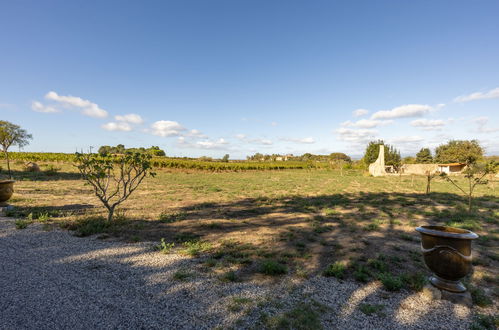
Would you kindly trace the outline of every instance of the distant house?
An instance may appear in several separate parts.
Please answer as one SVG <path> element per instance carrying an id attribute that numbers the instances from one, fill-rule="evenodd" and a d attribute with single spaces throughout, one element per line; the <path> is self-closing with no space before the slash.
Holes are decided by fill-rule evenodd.
<path id="1" fill-rule="evenodd" d="M 462 172 L 466 165 L 465 163 L 449 163 L 445 164 L 438 164 L 438 168 L 439 172 L 450 174 L 456 173 L 457 174 Z"/>

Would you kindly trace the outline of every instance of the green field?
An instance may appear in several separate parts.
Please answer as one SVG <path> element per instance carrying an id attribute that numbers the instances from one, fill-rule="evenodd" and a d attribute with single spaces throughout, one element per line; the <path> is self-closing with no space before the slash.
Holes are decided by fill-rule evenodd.
<path id="1" fill-rule="evenodd" d="M 197 258 L 204 263 L 206 270 L 237 280 L 243 280 L 283 274 L 305 277 L 315 274 L 365 281 L 380 279 L 389 289 L 398 290 L 404 287 L 416 290 L 421 287 L 428 272 L 423 264 L 419 250 L 419 237 L 413 228 L 426 224 L 445 224 L 472 230 L 481 235 L 474 246 L 475 271 L 469 282 L 486 287 L 497 285 L 499 222 L 499 184 L 492 177 L 488 184 L 477 186 L 473 213 L 466 212 L 466 199 L 450 183 L 438 178 L 433 181 L 431 194 L 425 195 L 426 178 L 417 176 L 390 176 L 374 178 L 355 170 L 341 171 L 312 169 L 269 171 L 217 172 L 171 169 L 157 169 L 157 177 L 146 179 L 136 192 L 123 204 L 113 224 L 106 223 L 101 217 L 106 213 L 89 186 L 83 181 L 72 165 L 64 163 L 41 163 L 42 172 L 30 173 L 22 170 L 22 163 L 14 164 L 16 180 L 15 193 L 10 202 L 16 207 L 9 215 L 28 221 L 42 221 L 48 231 L 59 225 L 71 229 L 81 236 L 97 233 L 103 238 L 114 236 L 130 242 L 146 241 L 163 242 L 163 251 L 176 251 Z M 458 178 L 459 183 L 464 184 L 464 178 Z"/>

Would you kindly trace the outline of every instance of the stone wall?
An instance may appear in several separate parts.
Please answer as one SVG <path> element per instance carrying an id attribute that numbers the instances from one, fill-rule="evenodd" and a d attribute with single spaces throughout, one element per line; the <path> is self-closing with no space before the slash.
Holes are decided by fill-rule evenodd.
<path id="1" fill-rule="evenodd" d="M 405 164 L 401 166 L 401 167 L 402 174 L 409 174 L 422 175 L 426 175 L 428 171 L 431 174 L 438 172 L 438 165 L 436 164 Z"/>

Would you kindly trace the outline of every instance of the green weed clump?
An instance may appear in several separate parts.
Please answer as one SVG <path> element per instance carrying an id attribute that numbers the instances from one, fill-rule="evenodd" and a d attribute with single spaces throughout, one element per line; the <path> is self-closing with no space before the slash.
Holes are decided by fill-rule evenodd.
<path id="1" fill-rule="evenodd" d="M 189 277 L 193 276 L 193 274 L 186 270 L 182 269 L 180 270 L 179 270 L 174 273 L 172 278 L 175 280 L 182 281 L 186 281 Z"/>
<path id="2" fill-rule="evenodd" d="M 184 248 L 181 252 L 190 256 L 195 257 L 199 256 L 202 253 L 210 250 L 212 247 L 211 243 L 207 242 L 195 241 L 188 241 L 183 243 Z"/>
<path id="3" fill-rule="evenodd" d="M 268 275 L 274 276 L 286 274 L 288 270 L 287 266 L 274 260 L 265 260 L 260 263 L 259 270 L 259 272 Z"/>
<path id="4" fill-rule="evenodd" d="M 228 271 L 221 275 L 220 279 L 223 282 L 236 282 L 240 281 L 239 277 L 237 275 L 234 271 Z"/>
<path id="5" fill-rule="evenodd" d="M 332 264 L 331 264 L 323 271 L 323 275 L 327 277 L 335 277 L 339 279 L 343 279 L 345 276 L 346 267 L 345 264 L 338 261 Z"/>
<path id="6" fill-rule="evenodd" d="M 382 273 L 378 275 L 379 280 L 381 281 L 386 290 L 391 291 L 399 291 L 404 285 L 404 283 L 400 277 L 392 275 L 393 274 L 387 273 Z"/>
<path id="7" fill-rule="evenodd" d="M 89 217 L 81 219 L 67 225 L 68 229 L 76 231 L 76 235 L 82 237 L 88 236 L 109 231 L 113 224 L 100 215 L 96 217 Z"/>
<path id="8" fill-rule="evenodd" d="M 371 304 L 363 303 L 359 305 L 359 310 L 363 313 L 367 315 L 378 314 L 378 315 L 383 313 L 380 312 L 384 309 L 385 306 L 380 304 Z"/>
<path id="9" fill-rule="evenodd" d="M 476 314 L 470 327 L 470 330 L 494 330 L 499 328 L 499 316 L 493 315 Z"/>
<path id="10" fill-rule="evenodd" d="M 156 246 L 156 249 L 165 254 L 169 254 L 174 247 L 176 245 L 173 243 L 166 242 L 164 238 L 161 238 L 161 240 L 160 244 Z"/>
<path id="11" fill-rule="evenodd" d="M 472 299 L 474 304 L 481 307 L 486 307 L 492 305 L 493 303 L 492 299 L 488 296 L 487 295 L 484 290 L 478 287 L 472 286 L 469 287 L 469 288 Z"/>
<path id="12" fill-rule="evenodd" d="M 162 212 L 159 217 L 159 221 L 163 223 L 172 223 L 177 222 L 183 220 L 185 220 L 187 216 L 186 213 L 180 212 Z"/>
<path id="13" fill-rule="evenodd" d="M 29 220 L 25 220 L 19 219 L 20 220 L 16 220 L 15 223 L 16 229 L 23 229 L 27 228 L 28 225 L 32 223 L 33 222 Z"/>
<path id="14" fill-rule="evenodd" d="M 274 330 L 281 329 L 287 329 L 318 330 L 323 329 L 320 319 L 320 314 L 325 309 L 303 303 L 298 305 L 298 306 L 287 312 L 270 317 L 267 316 L 263 318 L 265 328 Z"/>
<path id="15" fill-rule="evenodd" d="M 413 290 L 418 292 L 421 291 L 427 282 L 427 279 L 425 275 L 419 272 L 408 274 L 403 274 L 401 277 L 403 281 L 409 289 Z"/>

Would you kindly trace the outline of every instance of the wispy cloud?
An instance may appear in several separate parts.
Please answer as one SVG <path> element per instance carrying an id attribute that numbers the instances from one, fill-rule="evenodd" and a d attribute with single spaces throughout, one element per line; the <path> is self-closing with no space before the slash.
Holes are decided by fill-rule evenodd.
<path id="1" fill-rule="evenodd" d="M 115 116 L 115 120 L 132 124 L 142 124 L 144 121 L 140 115 L 136 114 L 126 114 L 124 115 L 117 115 Z"/>
<path id="2" fill-rule="evenodd" d="M 272 145 L 273 143 L 274 142 L 270 140 L 265 138 L 250 138 L 244 134 L 238 134 L 237 133 L 236 138 L 243 142 L 251 144 L 268 145 Z"/>
<path id="3" fill-rule="evenodd" d="M 472 101 L 476 100 L 487 99 L 499 98 L 499 87 L 486 92 L 477 92 L 466 95 L 463 95 L 458 97 L 454 99 L 454 102 L 460 103 Z"/>
<path id="4" fill-rule="evenodd" d="M 355 122 L 349 121 L 351 120 L 342 123 L 341 126 L 346 127 L 367 128 L 373 128 L 379 126 L 387 125 L 393 123 L 393 120 L 382 120 L 366 119 L 362 119 Z"/>
<path id="5" fill-rule="evenodd" d="M 53 113 L 62 112 L 58 109 L 57 109 L 54 107 L 42 104 L 42 103 L 37 101 L 33 101 L 31 107 L 33 111 L 44 113 Z"/>
<path id="6" fill-rule="evenodd" d="M 228 147 L 229 142 L 222 138 L 220 138 L 216 140 L 209 139 L 205 139 L 198 141 L 192 141 L 183 136 L 180 136 L 177 141 L 178 146 L 183 148 L 202 149 L 219 149 L 226 150 Z"/>
<path id="7" fill-rule="evenodd" d="M 416 119 L 418 120 L 414 120 L 411 122 L 411 126 L 421 128 L 419 129 L 426 130 L 441 130 L 445 123 L 443 120 L 436 120 L 420 119 Z"/>
<path id="8" fill-rule="evenodd" d="M 359 116 L 367 115 L 369 112 L 369 110 L 363 109 L 357 109 L 353 111 L 353 115 L 356 117 L 361 117 Z"/>
<path id="9" fill-rule="evenodd" d="M 110 122 L 100 126 L 104 129 L 108 131 L 122 131 L 127 132 L 132 130 L 132 126 L 129 123 L 125 122 Z"/>
<path id="10" fill-rule="evenodd" d="M 480 117 L 478 117 L 473 120 L 477 125 L 477 127 L 476 132 L 481 133 L 490 133 L 499 132 L 499 127 L 494 128 L 488 127 L 487 126 L 489 122 L 489 118 L 484 116 Z"/>
<path id="11" fill-rule="evenodd" d="M 359 144 L 366 143 L 375 138 L 378 132 L 377 130 L 367 129 L 354 129 L 342 127 L 335 131 L 338 135 L 339 139 L 343 141 L 355 144 Z"/>
<path id="12" fill-rule="evenodd" d="M 399 118 L 418 117 L 422 116 L 426 114 L 432 110 L 432 107 L 428 105 L 414 104 L 401 105 L 403 106 L 396 107 L 390 110 L 385 110 L 379 111 L 375 113 L 371 116 L 371 119 L 394 119 Z"/>
<path id="13" fill-rule="evenodd" d="M 175 121 L 171 121 L 161 120 L 154 122 L 151 126 L 151 133 L 154 135 L 162 137 L 180 136 L 183 132 L 187 130 L 187 129 Z"/>
<path id="14" fill-rule="evenodd" d="M 303 144 L 312 144 L 316 142 L 314 138 L 312 137 L 306 137 L 304 138 L 280 138 L 281 141 L 291 142 Z"/>
<path id="15" fill-rule="evenodd" d="M 79 97 L 71 96 L 72 95 L 64 96 L 60 95 L 53 91 L 51 91 L 45 95 L 45 99 L 56 102 L 56 104 L 64 108 L 75 109 L 80 109 L 82 113 L 87 116 L 98 118 L 104 118 L 108 116 L 108 112 L 106 110 L 102 109 L 96 104 L 88 100 L 83 99 Z"/>

